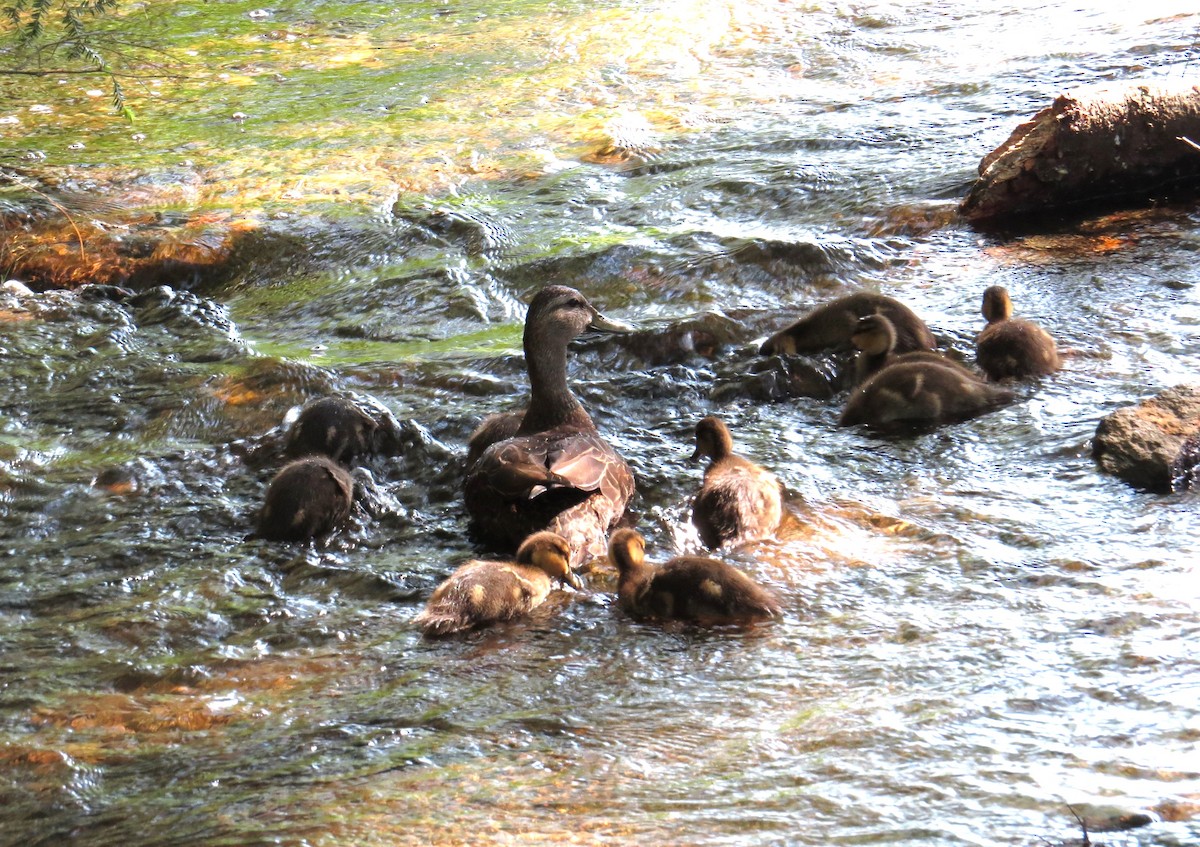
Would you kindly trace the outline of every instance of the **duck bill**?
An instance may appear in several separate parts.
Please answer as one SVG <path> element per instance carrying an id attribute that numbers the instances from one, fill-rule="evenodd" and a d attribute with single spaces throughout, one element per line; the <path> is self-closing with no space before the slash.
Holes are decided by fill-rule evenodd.
<path id="1" fill-rule="evenodd" d="M 699 462 L 704 455 L 699 447 L 697 448 L 690 457 L 689 461 L 694 462 Z"/>
<path id="2" fill-rule="evenodd" d="M 634 331 L 634 327 L 630 324 L 608 318 L 597 312 L 588 327 L 589 330 L 601 332 L 626 334 Z"/>
<path id="3" fill-rule="evenodd" d="M 564 582 L 576 590 L 581 591 L 585 590 L 585 586 L 583 581 L 580 576 L 571 570 L 568 570 L 566 574 L 563 578 Z"/>

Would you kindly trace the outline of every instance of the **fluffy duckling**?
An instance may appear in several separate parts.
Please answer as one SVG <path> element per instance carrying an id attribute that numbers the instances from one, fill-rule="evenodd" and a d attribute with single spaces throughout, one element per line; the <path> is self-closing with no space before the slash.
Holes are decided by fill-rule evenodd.
<path id="1" fill-rule="evenodd" d="M 1003 286 L 994 285 L 984 291 L 981 313 L 988 323 L 976 339 L 976 359 L 979 366 L 992 380 L 1019 379 L 1044 376 L 1056 372 L 1061 364 L 1054 339 L 1041 327 L 1030 321 L 1012 318 L 1013 308 L 1009 293 Z"/>
<path id="2" fill-rule="evenodd" d="M 524 416 L 524 411 L 496 412 L 486 416 L 474 429 L 468 439 L 468 452 L 466 460 L 466 468 L 471 468 L 485 450 L 493 444 L 514 437 Z"/>
<path id="3" fill-rule="evenodd" d="M 810 311 L 793 324 L 768 338 L 759 349 L 762 355 L 812 353 L 849 345 L 858 320 L 867 315 L 884 314 L 893 324 L 896 334 L 895 352 L 904 353 L 916 350 L 935 350 L 936 341 L 923 320 L 904 304 L 894 298 L 871 292 L 858 292 L 826 303 Z"/>
<path id="4" fill-rule="evenodd" d="M 285 455 L 292 458 L 308 455 L 324 455 L 336 462 L 352 463 L 355 458 L 374 452 L 378 422 L 363 409 L 346 397 L 326 397 L 307 403 L 288 433 L 284 448 Z"/>
<path id="5" fill-rule="evenodd" d="M 733 440 L 726 423 L 714 416 L 707 416 L 698 423 L 695 430 L 696 447 L 692 462 L 708 456 L 711 460 L 705 471 L 702 485 L 693 502 L 692 519 L 704 544 L 710 548 L 747 543 L 769 537 L 778 529 L 782 515 L 781 485 L 772 473 L 733 452 Z"/>
<path id="6" fill-rule="evenodd" d="M 747 622 L 781 616 L 782 611 L 775 596 L 738 569 L 718 560 L 692 556 L 675 557 L 658 566 L 645 562 L 645 540 L 636 530 L 622 528 L 613 533 L 609 546 L 609 555 L 619 572 L 618 603 L 625 612 L 635 618 L 676 619 L 711 625 Z"/>
<path id="7" fill-rule="evenodd" d="M 979 380 L 962 368 L 938 362 L 910 361 L 888 365 L 852 391 L 839 420 L 841 426 L 861 424 L 880 430 L 901 430 L 963 420 L 985 413 L 1012 400 L 1012 392 Z"/>
<path id="8" fill-rule="evenodd" d="M 548 528 L 567 539 L 572 551 L 572 566 L 604 554 L 607 531 L 619 520 L 634 489 L 633 474 L 624 459 L 605 441 L 567 383 L 567 344 L 588 329 L 625 333 L 632 328 L 604 318 L 581 293 L 569 287 L 554 285 L 541 289 L 531 302 L 525 324 L 524 353 L 531 386 L 530 401 L 513 436 L 488 445 L 468 471 L 463 494 L 476 534 L 484 541 L 510 550 L 529 534 Z"/>
<path id="9" fill-rule="evenodd" d="M 271 481 L 258 520 L 257 535 L 266 539 L 280 541 L 299 541 L 325 535 L 347 520 L 353 502 L 354 484 L 350 473 L 334 462 L 322 456 L 309 456 L 294 461 L 282 468 Z"/>
<path id="10" fill-rule="evenodd" d="M 442 636 L 524 616 L 543 603 L 557 582 L 582 590 L 583 584 L 570 567 L 571 551 L 565 539 L 553 532 L 539 532 L 528 537 L 519 547 L 514 562 L 473 560 L 462 565 L 435 589 L 424 610 L 414 617 L 414 622 L 428 636 Z"/>
<path id="11" fill-rule="evenodd" d="M 961 369 L 965 373 L 974 377 L 965 367 L 937 352 L 921 350 L 904 353 L 896 353 L 897 337 L 895 327 L 884 314 L 873 314 L 859 318 L 850 340 L 858 352 L 855 359 L 855 386 L 860 384 L 886 366 L 897 362 L 926 361 Z"/>

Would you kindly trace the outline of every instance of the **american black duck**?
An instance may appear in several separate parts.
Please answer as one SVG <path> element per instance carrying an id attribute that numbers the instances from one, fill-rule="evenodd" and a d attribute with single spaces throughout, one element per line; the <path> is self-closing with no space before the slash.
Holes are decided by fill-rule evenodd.
<path id="1" fill-rule="evenodd" d="M 750 622 L 781 616 L 781 607 L 774 595 L 735 567 L 717 560 L 695 556 L 675 557 L 660 565 L 645 562 L 645 541 L 636 530 L 621 528 L 612 533 L 608 555 L 619 571 L 618 604 L 630 616 L 641 619 L 675 619 L 710 625 Z"/>
<path id="2" fill-rule="evenodd" d="M 528 537 L 518 548 L 514 561 L 472 560 L 459 567 L 435 589 L 425 608 L 412 621 L 428 636 L 442 636 L 524 616 L 543 603 L 557 584 L 564 584 L 582 590 L 583 584 L 570 565 L 570 549 L 565 539 L 552 532 L 539 532 Z"/>
<path id="3" fill-rule="evenodd" d="M 523 346 L 531 387 L 530 401 L 514 435 L 489 445 L 468 470 L 464 488 L 465 502 L 477 535 L 487 543 L 512 550 L 530 533 L 548 529 L 566 538 L 571 548 L 573 565 L 604 554 L 607 531 L 620 519 L 635 487 L 630 467 L 603 438 L 567 383 L 567 344 L 586 330 L 626 332 L 631 328 L 604 318 L 578 290 L 553 284 L 536 293 L 526 317 Z"/>
<path id="4" fill-rule="evenodd" d="M 347 520 L 353 503 L 354 483 L 350 473 L 334 462 L 322 456 L 309 456 L 291 462 L 281 469 L 271 481 L 258 519 L 257 535 L 265 539 L 281 541 L 299 541 L 326 535 Z"/>
<path id="5" fill-rule="evenodd" d="M 696 449 L 691 458 L 694 462 L 706 456 L 710 459 L 701 487 L 693 501 L 692 518 L 702 541 L 709 548 L 741 544 L 770 537 L 778 528 L 782 515 L 781 487 L 777 477 L 753 462 L 734 453 L 732 436 L 726 424 L 718 417 L 708 415 L 699 422 L 695 430 Z"/>
<path id="6" fill-rule="evenodd" d="M 902 353 L 918 350 L 935 350 L 936 341 L 923 320 L 903 303 L 885 295 L 864 291 L 838 298 L 815 308 L 786 328 L 774 334 L 762 344 L 759 352 L 765 355 L 813 353 L 848 346 L 858 320 L 866 315 L 883 314 L 892 322 L 896 332 L 896 352 Z"/>
<path id="7" fill-rule="evenodd" d="M 1032 321 L 1013 318 L 1013 306 L 1008 292 L 1002 285 L 990 286 L 984 293 L 981 312 L 988 323 L 976 339 L 976 362 L 991 380 L 1024 379 L 1048 375 L 1057 371 L 1061 364 L 1054 339 L 1042 328 Z"/>

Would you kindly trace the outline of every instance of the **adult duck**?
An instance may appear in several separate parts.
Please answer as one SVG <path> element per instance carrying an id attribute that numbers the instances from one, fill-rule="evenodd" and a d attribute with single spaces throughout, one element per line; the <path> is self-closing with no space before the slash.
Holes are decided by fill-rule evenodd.
<path id="1" fill-rule="evenodd" d="M 539 291 L 532 300 L 526 318 L 523 345 L 531 387 L 530 401 L 514 434 L 485 448 L 468 471 L 464 486 L 465 503 L 478 536 L 487 543 L 512 550 L 530 533 L 550 529 L 568 540 L 574 565 L 604 554 L 607 531 L 621 518 L 635 485 L 630 467 L 600 435 L 591 418 L 570 390 L 567 379 L 567 345 L 586 330 L 626 332 L 632 328 L 605 318 L 576 289 L 552 284 Z"/>
<path id="2" fill-rule="evenodd" d="M 995 284 L 984 291 L 981 313 L 988 323 L 976 339 L 976 362 L 991 380 L 1022 379 L 1044 376 L 1056 372 L 1061 364 L 1054 339 L 1042 328 L 1032 321 L 1013 318 L 1013 306 L 1007 289 Z"/>
<path id="3" fill-rule="evenodd" d="M 675 557 L 660 565 L 645 562 L 645 539 L 635 530 L 622 528 L 613 533 L 609 546 L 609 557 L 619 571 L 618 604 L 630 617 L 659 620 L 676 619 L 711 625 L 751 622 L 781 616 L 781 607 L 776 597 L 741 571 L 725 562 L 698 556 Z"/>
<path id="4" fill-rule="evenodd" d="M 851 392 L 839 421 L 840 426 L 863 425 L 880 431 L 899 431 L 964 420 L 984 413 L 1012 401 L 1013 392 L 980 380 L 962 368 L 947 363 L 924 361 L 908 361 L 887 365 Z"/>
<path id="5" fill-rule="evenodd" d="M 514 561 L 472 560 L 459 567 L 435 589 L 426 606 L 412 621 L 428 636 L 443 636 L 525 616 L 546 600 L 552 590 L 559 584 L 582 590 L 583 584 L 570 565 L 571 552 L 566 540 L 551 531 L 530 535 L 518 548 Z"/>
<path id="6" fill-rule="evenodd" d="M 870 314 L 882 314 L 892 322 L 896 332 L 896 351 L 902 353 L 918 350 L 934 350 L 936 346 L 934 337 L 922 319 L 903 303 L 885 295 L 864 291 L 835 299 L 811 310 L 794 323 L 773 335 L 762 344 L 759 352 L 764 355 L 813 353 L 848 346 L 859 319 Z"/>
<path id="7" fill-rule="evenodd" d="M 872 314 L 859 318 L 850 340 L 857 351 L 855 362 L 855 385 L 859 385 L 886 366 L 900 362 L 925 361 L 960 369 L 966 374 L 975 376 L 963 366 L 936 351 L 918 350 L 905 353 L 896 351 L 897 335 L 894 324 L 883 314 Z"/>
<path id="8" fill-rule="evenodd" d="M 773 474 L 751 461 L 734 453 L 732 436 L 726 424 L 719 417 L 707 416 L 698 423 L 695 430 L 696 447 L 691 459 L 697 461 L 704 457 L 710 458 L 701 487 L 693 501 L 692 520 L 704 545 L 710 548 L 747 543 L 772 536 L 778 528 L 782 515 L 781 485 Z"/>

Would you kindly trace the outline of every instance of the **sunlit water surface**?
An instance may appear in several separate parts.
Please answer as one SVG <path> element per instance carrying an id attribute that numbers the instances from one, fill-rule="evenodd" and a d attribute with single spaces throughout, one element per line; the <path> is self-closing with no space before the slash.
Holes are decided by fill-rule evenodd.
<path id="1" fill-rule="evenodd" d="M 1200 541 L 1195 494 L 1145 495 L 1096 472 L 1088 442 L 1101 415 L 1196 376 L 1200 361 L 1200 211 L 1186 207 L 1007 242 L 946 221 L 982 154 L 1065 86 L 1125 77 L 1196 77 L 1199 18 L 1188 3 L 1099 4 L 1102 10 L 1064 12 L 1062 5 L 934 3 L 726 7 L 727 40 L 658 70 L 677 90 L 703 90 L 708 122 L 621 166 L 556 159 L 539 175 L 473 181 L 431 203 L 460 223 L 436 233 L 388 210 L 336 272 L 246 279 L 217 293 L 153 292 L 128 302 L 63 293 L 0 300 L 4 368 L 0 441 L 0 845 L 338 844 L 1025 845 L 1079 838 L 1067 804 L 1094 820 L 1143 811 L 1155 821 L 1135 831 L 1092 835 L 1110 845 L 1200 844 Z M 635 518 L 657 558 L 693 547 L 686 508 L 701 471 L 686 461 L 694 421 L 713 411 L 729 421 L 741 449 L 784 479 L 798 523 L 784 540 L 728 556 L 782 595 L 785 619 L 747 631 L 665 630 L 625 619 L 606 590 L 561 599 L 526 623 L 443 643 L 424 642 L 408 622 L 435 584 L 472 552 L 458 492 L 464 439 L 483 413 L 519 403 L 526 389 L 519 344 L 524 302 L 545 282 L 575 284 L 606 312 L 650 329 L 630 340 L 585 341 L 572 355 L 575 390 L 639 476 Z M 1069 355 L 1061 375 L 1019 388 L 1019 401 L 997 413 L 923 435 L 884 439 L 834 426 L 842 398 L 770 400 L 754 342 L 818 301 L 865 286 L 909 301 L 953 352 L 970 354 L 983 288 L 1007 285 L 1019 312 L 1046 325 Z M 370 466 L 392 506 L 314 548 L 244 541 L 272 468 L 247 468 L 241 453 L 304 399 L 334 390 L 372 394 L 409 424 L 411 451 Z M 699 324 L 724 341 L 710 356 L 685 348 L 676 329 Z M 91 481 L 114 466 L 132 472 L 133 492 L 103 492 Z"/>

